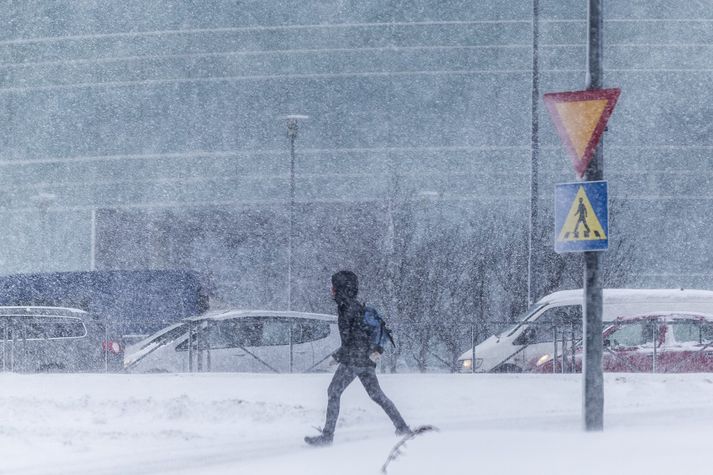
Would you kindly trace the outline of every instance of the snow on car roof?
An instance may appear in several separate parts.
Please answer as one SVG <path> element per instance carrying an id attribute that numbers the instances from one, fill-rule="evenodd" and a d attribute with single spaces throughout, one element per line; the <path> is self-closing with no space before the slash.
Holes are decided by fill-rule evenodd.
<path id="1" fill-rule="evenodd" d="M 81 309 L 65 307 L 39 306 L 0 306 L 0 316 L 20 316 L 47 315 L 59 313 L 80 314 L 87 314 L 87 312 Z"/>
<path id="2" fill-rule="evenodd" d="M 617 303 L 646 302 L 651 300 L 676 302 L 683 301 L 705 301 L 709 302 L 713 301 L 713 291 L 688 289 L 603 289 L 603 298 L 606 303 Z M 571 304 L 582 303 L 583 299 L 583 289 L 574 289 L 555 292 L 542 298 L 537 304 L 547 304 L 556 303 Z"/>
<path id="3" fill-rule="evenodd" d="M 682 320 L 692 320 L 690 319 L 705 321 L 713 321 L 713 315 L 694 312 L 651 312 L 641 314 L 621 316 L 616 318 L 615 321 L 620 321 L 643 320 L 654 318 L 665 321 Z"/>
<path id="4" fill-rule="evenodd" d="M 227 309 L 223 310 L 217 310 L 209 311 L 203 314 L 186 319 L 186 321 L 221 320 L 236 318 L 253 317 L 276 317 L 319 320 L 331 322 L 336 322 L 338 318 L 334 315 L 313 313 L 289 311 L 259 310 Z"/>
<path id="5" fill-rule="evenodd" d="M 217 321 L 235 318 L 254 317 L 275 317 L 309 319 L 325 321 L 332 323 L 336 323 L 337 317 L 333 315 L 288 311 L 258 310 L 224 309 L 216 309 L 197 316 L 191 317 L 172 324 L 154 333 L 125 351 L 124 362 L 124 367 L 129 367 L 134 364 L 140 359 L 162 345 L 156 343 L 157 339 L 180 327 L 186 326 L 188 322 L 201 322 L 209 320 Z M 187 329 L 183 330 L 187 333 Z"/>

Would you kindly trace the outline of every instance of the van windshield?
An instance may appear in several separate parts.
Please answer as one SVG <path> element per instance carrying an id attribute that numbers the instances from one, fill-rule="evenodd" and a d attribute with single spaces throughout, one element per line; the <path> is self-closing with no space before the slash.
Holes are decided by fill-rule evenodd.
<path id="1" fill-rule="evenodd" d="M 498 334 L 499 337 L 504 335 L 511 336 L 514 332 L 518 330 L 522 324 L 530 319 L 544 307 L 547 305 L 543 303 L 534 304 L 525 312 L 519 317 L 517 323 L 509 326 Z"/>

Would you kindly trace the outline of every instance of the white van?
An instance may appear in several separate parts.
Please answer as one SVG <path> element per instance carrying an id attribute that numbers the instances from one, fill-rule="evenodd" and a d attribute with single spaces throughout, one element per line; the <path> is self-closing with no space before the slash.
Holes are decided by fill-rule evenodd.
<path id="1" fill-rule="evenodd" d="M 284 311 L 238 310 L 220 310 L 193 317 L 166 327 L 126 350 L 124 360 L 125 369 L 132 372 L 176 372 L 199 371 L 234 372 L 299 372 L 325 370 L 330 356 L 340 345 L 336 316 L 331 315 Z"/>
<path id="2" fill-rule="evenodd" d="M 563 331 L 566 345 L 568 341 L 581 340 L 582 310 L 584 295 L 583 289 L 556 292 L 542 298 L 529 309 L 516 323 L 482 342 L 475 347 L 475 359 L 473 359 L 473 350 L 468 350 L 459 357 L 459 364 L 462 372 L 521 372 L 531 366 L 532 359 L 554 351 L 561 356 L 563 347 L 561 341 Z M 603 321 L 611 321 L 622 316 L 669 311 L 694 312 L 713 314 L 713 291 L 674 289 L 603 289 Z M 561 343 L 555 344 L 554 336 Z"/>

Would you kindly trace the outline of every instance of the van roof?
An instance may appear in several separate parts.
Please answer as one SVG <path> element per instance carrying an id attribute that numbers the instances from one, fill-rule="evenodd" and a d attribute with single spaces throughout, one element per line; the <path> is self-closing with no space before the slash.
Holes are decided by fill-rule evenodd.
<path id="1" fill-rule="evenodd" d="M 313 313 L 289 311 L 259 310 L 227 309 L 209 311 L 203 314 L 186 319 L 186 321 L 221 320 L 236 318 L 251 317 L 278 317 L 302 319 L 311 319 L 332 322 L 336 322 L 338 318 L 334 315 Z"/>
<path id="2" fill-rule="evenodd" d="M 603 289 L 603 300 L 607 303 L 623 303 L 648 302 L 652 300 L 673 302 L 684 301 L 690 302 L 694 301 L 705 302 L 713 302 L 713 291 L 706 290 L 684 289 Z M 555 292 L 544 297 L 538 301 L 538 304 L 581 304 L 583 301 L 583 289 L 574 289 Z"/>
<path id="3" fill-rule="evenodd" d="M 51 315 L 59 313 L 62 313 L 66 315 L 79 314 L 87 314 L 87 312 L 81 309 L 65 307 L 41 306 L 0 306 L 0 316 L 26 316 L 47 315 Z"/>

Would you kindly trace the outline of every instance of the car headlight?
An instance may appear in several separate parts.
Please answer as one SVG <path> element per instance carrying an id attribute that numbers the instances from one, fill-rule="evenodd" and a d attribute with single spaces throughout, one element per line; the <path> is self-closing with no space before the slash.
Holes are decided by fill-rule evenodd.
<path id="1" fill-rule="evenodd" d="M 541 366 L 552 360 L 552 356 L 549 354 L 545 354 L 540 357 L 536 363 L 536 366 Z"/>
<path id="2" fill-rule="evenodd" d="M 483 359 L 481 358 L 476 358 L 475 361 L 475 366 L 473 369 L 473 361 L 472 359 L 468 359 L 462 360 L 461 365 L 461 369 L 466 371 L 470 371 L 474 369 L 476 369 L 476 370 L 481 367 L 483 363 Z"/>

